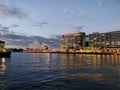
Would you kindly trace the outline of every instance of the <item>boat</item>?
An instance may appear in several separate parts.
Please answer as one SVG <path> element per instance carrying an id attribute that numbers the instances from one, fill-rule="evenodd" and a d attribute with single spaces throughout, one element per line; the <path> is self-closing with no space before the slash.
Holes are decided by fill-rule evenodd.
<path id="1" fill-rule="evenodd" d="M 12 52 L 5 50 L 7 51 L 0 51 L 0 57 L 10 57 L 11 53 Z"/>
<path id="2" fill-rule="evenodd" d="M 5 41 L 1 41 L 0 39 L 0 57 L 10 57 L 11 53 L 11 51 L 5 48 L 4 49 L 5 43 Z"/>

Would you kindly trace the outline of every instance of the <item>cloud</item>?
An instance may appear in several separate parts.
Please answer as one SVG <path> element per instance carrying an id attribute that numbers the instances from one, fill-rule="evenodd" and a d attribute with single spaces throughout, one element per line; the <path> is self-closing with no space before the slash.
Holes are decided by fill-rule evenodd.
<path id="1" fill-rule="evenodd" d="M 2 25 L 3 24 L 0 24 L 0 28 Z"/>
<path id="2" fill-rule="evenodd" d="M 10 27 L 2 26 L 4 25 L 0 24 L 0 35 L 5 34 L 9 32 Z"/>
<path id="3" fill-rule="evenodd" d="M 33 25 L 34 26 L 35 26 L 43 28 L 43 27 L 49 23 L 46 22 L 40 22 Z"/>
<path id="4" fill-rule="evenodd" d="M 5 26 L 1 24 L 0 25 L 0 35 L 10 34 L 14 34 L 15 33 L 12 29 L 11 31 L 12 27 L 8 26 Z"/>
<path id="5" fill-rule="evenodd" d="M 18 27 L 20 25 L 16 24 L 12 24 L 11 27 Z"/>
<path id="6" fill-rule="evenodd" d="M 94 1 L 97 5 L 98 7 L 102 6 L 102 0 L 94 0 Z"/>
<path id="7" fill-rule="evenodd" d="M 50 47 L 55 48 L 59 48 L 60 42 L 60 37 L 57 35 L 55 35 L 51 38 L 47 38 L 39 36 L 33 36 L 25 34 L 24 36 L 24 34 L 20 34 L 16 32 L 15 33 L 12 29 L 11 31 L 11 26 L 9 27 L 5 26 L 1 24 L 0 25 L 0 40 L 1 40 L 5 41 L 7 46 L 14 46 L 19 48 L 23 47 L 27 48 L 26 47 L 35 40 L 38 40 L 41 44 L 43 42 L 50 46 Z M 46 25 L 47 23 L 46 22 L 42 23 Z"/>
<path id="8" fill-rule="evenodd" d="M 28 40 L 27 36 L 14 34 L 6 33 L 8 34 L 5 34 L 1 36 L 0 37 L 3 38 L 1 39 L 5 41 L 7 45 L 15 45 L 18 46 L 16 45 L 26 46 L 27 44 L 27 38 Z"/>
<path id="9" fill-rule="evenodd" d="M 85 25 L 79 25 L 75 26 L 73 25 L 69 25 L 69 27 L 79 32 L 83 30 L 81 29 L 83 29 Z"/>
<path id="10" fill-rule="evenodd" d="M 52 39 L 60 39 L 61 35 L 50 34 L 45 38 Z"/>
<path id="11" fill-rule="evenodd" d="M 0 27 L 4 30 L 9 30 L 11 28 L 9 27 Z"/>
<path id="12" fill-rule="evenodd" d="M 6 45 L 10 47 L 11 46 L 15 46 L 13 48 L 17 47 L 18 48 L 24 47 L 25 48 L 31 43 L 35 42 L 33 41 L 36 40 L 40 42 L 40 43 L 44 43 L 43 42 L 52 48 L 59 48 L 60 42 L 60 38 L 46 38 L 39 36 L 30 36 L 13 33 L 15 34 L 13 34 L 9 32 L 10 33 L 8 33 L 1 35 L 0 36 L 1 40 L 4 40 L 6 44 Z"/>
<path id="13" fill-rule="evenodd" d="M 18 8 L 11 4 L 10 0 L 0 0 L 0 14 L 6 16 L 10 16 L 15 17 L 21 19 L 27 16 L 25 13 L 24 13 Z"/>

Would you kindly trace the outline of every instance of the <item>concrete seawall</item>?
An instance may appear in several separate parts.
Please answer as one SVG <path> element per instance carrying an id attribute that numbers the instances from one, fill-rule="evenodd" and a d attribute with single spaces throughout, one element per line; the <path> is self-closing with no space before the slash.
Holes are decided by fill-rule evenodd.
<path id="1" fill-rule="evenodd" d="M 120 48 L 104 48 L 100 50 L 103 52 L 101 53 L 109 53 L 116 54 L 120 54 Z"/>
<path id="2" fill-rule="evenodd" d="M 105 54 L 110 55 L 108 54 L 120 55 L 120 48 L 100 48 L 102 49 L 98 48 L 100 49 L 96 48 L 92 48 L 94 49 L 85 49 L 73 51 L 74 50 L 64 51 L 60 50 L 54 51 L 50 50 L 52 51 L 25 51 L 23 52 L 30 53 L 55 53 L 68 54 Z"/>

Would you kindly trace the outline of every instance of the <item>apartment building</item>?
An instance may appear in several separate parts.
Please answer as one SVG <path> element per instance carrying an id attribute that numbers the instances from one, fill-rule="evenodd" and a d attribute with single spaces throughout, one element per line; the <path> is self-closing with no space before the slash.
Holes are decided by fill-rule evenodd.
<path id="1" fill-rule="evenodd" d="M 76 50 L 80 49 L 80 48 L 85 46 L 85 33 L 83 32 L 76 32 L 78 33 L 74 33 L 62 35 L 60 42 L 61 41 L 60 49 L 64 51 L 65 50 Z"/>
<path id="2" fill-rule="evenodd" d="M 101 33 L 97 32 L 87 35 L 89 36 L 89 45 L 93 47 L 120 47 L 120 30 L 116 31 L 114 31 L 105 33 Z"/>

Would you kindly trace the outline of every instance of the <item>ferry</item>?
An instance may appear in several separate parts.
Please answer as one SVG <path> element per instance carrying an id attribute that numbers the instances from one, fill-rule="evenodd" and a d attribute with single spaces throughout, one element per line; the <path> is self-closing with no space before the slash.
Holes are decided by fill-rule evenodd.
<path id="1" fill-rule="evenodd" d="M 10 51 L 5 48 L 4 49 L 5 43 L 5 41 L 1 41 L 0 39 L 0 57 L 10 57 L 11 53 Z"/>

